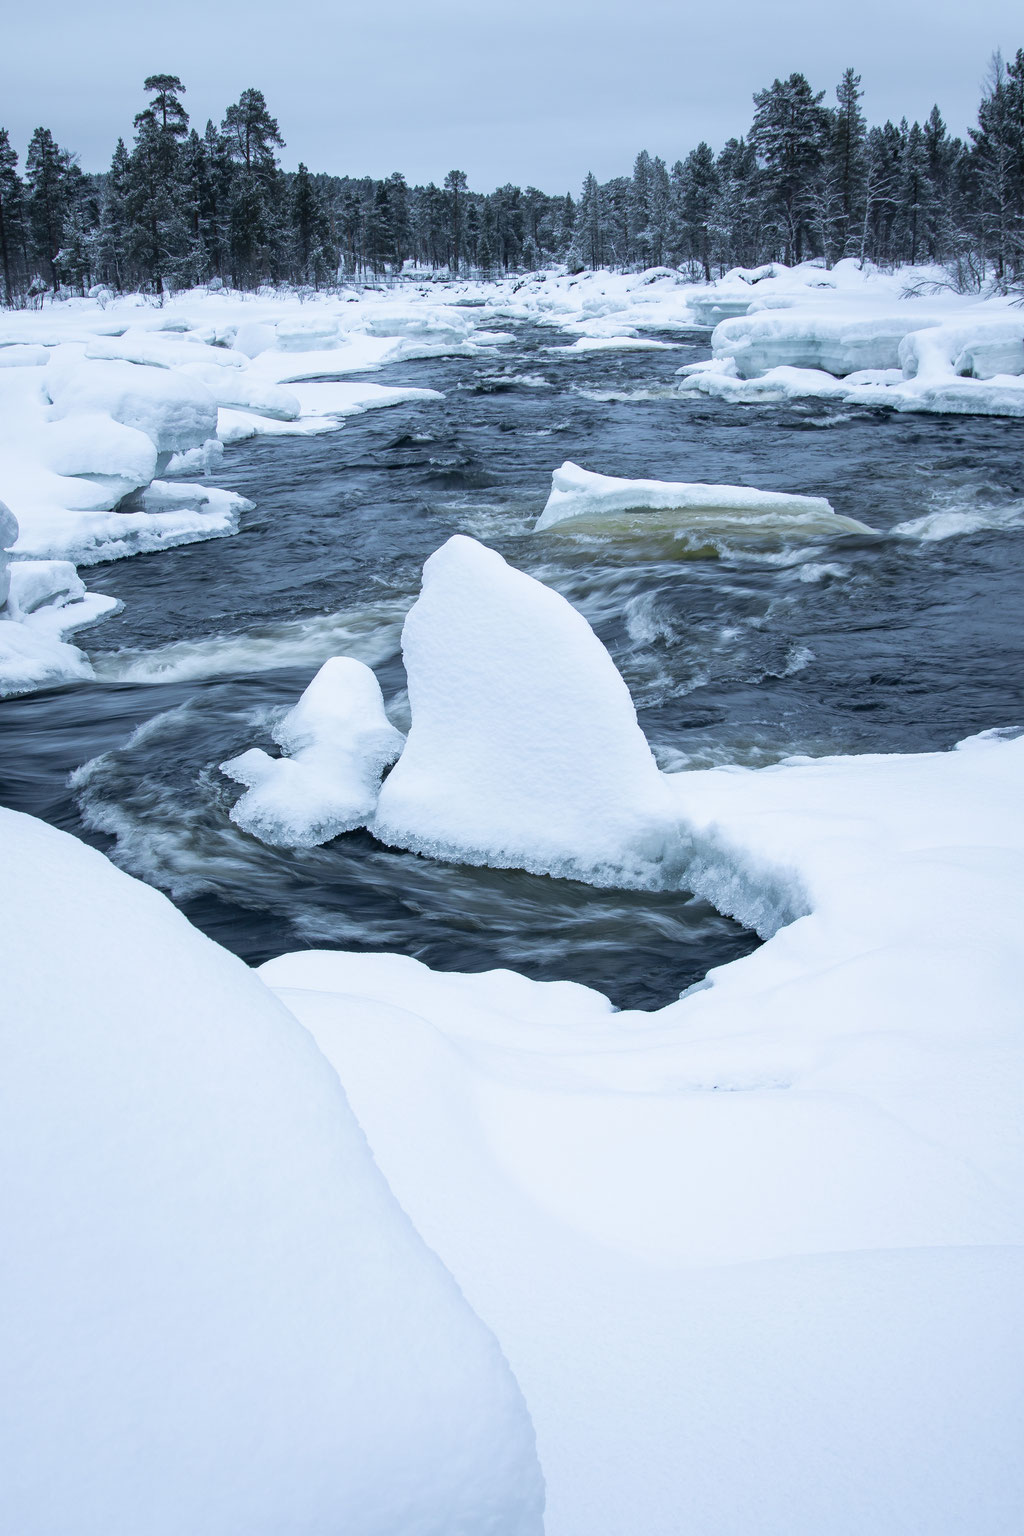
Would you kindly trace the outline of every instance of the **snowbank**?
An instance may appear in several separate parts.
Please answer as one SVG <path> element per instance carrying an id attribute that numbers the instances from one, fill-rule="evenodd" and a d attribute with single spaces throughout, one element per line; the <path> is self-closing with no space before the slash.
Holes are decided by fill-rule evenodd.
<path id="1" fill-rule="evenodd" d="M 568 461 L 552 474 L 552 490 L 533 531 L 540 532 L 577 519 L 594 520 L 603 528 L 625 521 L 630 528 L 655 525 L 656 519 L 632 518 L 629 514 L 658 512 L 674 514 L 670 523 L 682 531 L 692 527 L 707 531 L 719 526 L 741 525 L 819 538 L 844 533 L 872 534 L 872 530 L 855 520 L 836 515 L 827 499 L 759 490 L 742 486 L 725 486 L 617 478 L 589 472 Z M 656 526 L 663 528 L 666 520 L 660 519 Z"/>
<path id="2" fill-rule="evenodd" d="M 436 290 L 423 288 L 398 299 L 375 291 L 306 301 L 300 296 L 251 297 L 201 291 L 180 295 L 157 312 L 142 298 L 111 299 L 110 294 L 7 316 L 0 340 L 0 491 L 21 525 L 17 556 L 86 564 L 231 534 L 251 502 L 209 485 L 190 485 L 173 494 L 155 475 L 216 470 L 222 446 L 262 436 L 305 436 L 338 429 L 344 417 L 370 409 L 442 398 L 437 391 L 388 387 L 338 376 L 365 373 L 402 358 L 488 352 L 508 337 L 480 328 L 479 317 L 437 301 Z M 53 653 L 39 677 L 51 682 L 62 665 L 69 676 L 90 676 L 88 662 L 72 647 Z M 4 675 L 28 687 L 23 635 L 5 637 Z"/>
<path id="3" fill-rule="evenodd" d="M 583 869 L 594 882 L 630 883 L 661 854 L 662 783 L 624 683 L 587 622 L 561 596 L 508 565 L 493 551 L 464 536 L 453 537 L 425 563 L 422 593 L 406 619 L 402 639 L 412 717 L 408 743 L 382 789 L 373 831 L 385 842 L 442 857 L 560 874 Z"/>
<path id="4" fill-rule="evenodd" d="M 608 655 L 569 606 L 470 541 L 456 538 L 431 559 L 404 638 L 414 719 L 407 749 L 382 790 L 378 834 L 427 852 L 562 873 L 586 869 L 698 891 L 769 939 L 656 1014 L 612 1013 L 606 999 L 581 987 L 532 983 L 511 974 L 438 975 L 404 957 L 305 952 L 272 961 L 260 971 L 334 1061 L 391 1186 L 501 1342 L 530 1404 L 548 1489 L 547 1536 L 611 1536 L 625 1530 L 675 1536 L 681 1518 L 707 1536 L 930 1533 L 999 1536 L 1012 1527 L 1024 1488 L 1018 1445 L 1024 1351 L 1018 1300 L 1024 1277 L 1024 1038 L 1019 984 L 1024 896 L 1024 738 L 992 732 L 945 753 L 790 761 L 772 768 L 656 773 Z M 645 828 L 646 872 L 636 856 L 638 825 Z"/>
<path id="5" fill-rule="evenodd" d="M 230 812 L 233 822 L 268 844 L 307 848 L 322 844 L 344 832 L 366 824 L 374 814 L 383 770 L 399 756 L 405 739 L 387 720 L 379 684 L 366 664 L 348 657 L 333 657 L 322 666 L 297 703 L 272 730 L 273 737 L 288 755 L 275 759 L 256 747 L 220 765 L 222 772 L 249 788 Z"/>
<path id="6" fill-rule="evenodd" d="M 1024 320 L 1005 298 L 981 299 L 939 292 L 915 298 L 914 272 L 887 278 L 868 271 L 858 283 L 850 262 L 840 263 L 817 290 L 794 288 L 792 272 L 781 294 L 755 299 L 741 316 L 721 320 L 712 336 L 713 361 L 685 367 L 681 390 L 697 390 L 739 403 L 815 396 L 906 411 L 1018 416 L 1024 412 Z"/>
<path id="7" fill-rule="evenodd" d="M 0 698 L 94 676 L 90 662 L 79 649 L 65 640 L 66 635 L 114 612 L 120 605 L 115 598 L 87 592 L 72 563 L 63 561 L 12 560 L 10 548 L 18 538 L 17 523 L 7 506 L 0 502 Z"/>
<path id="8" fill-rule="evenodd" d="M 83 1536 L 142 1530 L 149 1536 L 256 1531 L 358 1532 L 363 1536 L 485 1530 L 510 1536 L 541 1532 L 542 1489 L 529 1415 L 495 1340 L 472 1314 L 449 1273 L 421 1241 L 380 1175 L 333 1072 L 301 1027 L 242 964 L 197 933 L 162 896 L 115 870 L 100 854 L 27 817 L 0 810 L 4 871 L 0 925 L 5 936 L 1 1215 L 5 1236 L 0 1314 L 9 1412 L 3 1438 L 5 1524 L 27 1536 L 71 1529 Z"/>

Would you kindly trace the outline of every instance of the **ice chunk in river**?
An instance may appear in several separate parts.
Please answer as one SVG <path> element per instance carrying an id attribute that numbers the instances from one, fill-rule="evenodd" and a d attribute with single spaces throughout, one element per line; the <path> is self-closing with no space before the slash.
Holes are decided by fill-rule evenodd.
<path id="1" fill-rule="evenodd" d="M 3 1437 L 4 1529 L 22 1536 L 271 1532 L 541 1536 L 543 1492 L 530 1417 L 499 1346 L 402 1211 L 378 1170 L 334 1072 L 308 1034 L 244 965 L 192 928 L 162 895 L 116 870 L 101 854 L 30 817 L 0 810 L 0 931 L 4 936 L 3 1076 L 0 1085 L 0 1226 L 4 1234 L 0 1318 L 8 1413 Z"/>
<path id="2" fill-rule="evenodd" d="M 872 533 L 870 529 L 855 520 L 838 516 L 825 498 L 766 491 L 747 487 L 621 478 L 592 473 L 568 461 L 552 474 L 552 490 L 533 531 L 540 532 L 572 519 L 599 519 L 611 529 L 606 520 L 615 519 L 635 532 L 652 513 L 672 514 L 671 525 L 682 530 L 690 526 L 703 530 L 740 525 L 821 537 L 845 532 Z M 649 518 L 650 530 L 664 529 L 665 518 Z M 645 519 L 631 518 L 633 513 L 645 513 Z"/>
<path id="3" fill-rule="evenodd" d="M 406 619 L 402 640 L 412 718 L 407 746 L 382 789 L 373 831 L 384 841 L 436 856 L 557 874 L 584 873 L 593 883 L 636 884 L 650 880 L 651 862 L 664 854 L 663 785 L 625 684 L 591 626 L 562 596 L 506 564 L 499 554 L 464 536 L 453 537 L 425 563 L 422 593 Z"/>
<path id="4" fill-rule="evenodd" d="M 270 845 L 311 848 L 366 823 L 375 810 L 382 772 L 400 753 L 405 738 L 386 719 L 380 687 L 371 669 L 350 657 L 333 657 L 324 664 L 292 710 L 279 723 L 272 734 L 288 755 L 276 759 L 256 747 L 220 765 L 224 773 L 249 787 L 230 813 L 237 825 Z"/>

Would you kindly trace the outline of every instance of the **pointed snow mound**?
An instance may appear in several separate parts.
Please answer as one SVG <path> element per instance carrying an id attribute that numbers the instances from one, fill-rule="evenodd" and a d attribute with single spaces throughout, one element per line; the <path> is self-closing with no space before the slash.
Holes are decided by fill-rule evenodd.
<path id="1" fill-rule="evenodd" d="M 650 883 L 652 864 L 663 854 L 665 790 L 624 681 L 586 619 L 561 597 L 472 539 L 456 535 L 425 563 L 421 595 L 407 617 L 402 638 L 413 721 L 405 751 L 382 788 L 374 831 L 385 842 L 441 857 L 555 874 L 581 874 L 595 884 Z"/>

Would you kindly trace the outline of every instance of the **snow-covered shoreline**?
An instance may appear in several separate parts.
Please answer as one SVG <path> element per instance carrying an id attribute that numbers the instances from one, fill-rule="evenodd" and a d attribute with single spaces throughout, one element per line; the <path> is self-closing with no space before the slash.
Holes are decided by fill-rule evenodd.
<path id="1" fill-rule="evenodd" d="M 158 306 L 138 296 L 71 300 L 36 311 L 6 312 L 0 325 L 0 494 L 19 523 L 14 559 L 63 560 L 85 565 L 233 533 L 248 503 L 232 493 L 178 477 L 215 470 L 224 446 L 255 436 L 303 436 L 334 430 L 351 414 L 405 402 L 437 400 L 436 391 L 386 387 L 358 377 L 399 360 L 437 356 L 477 356 L 502 344 L 508 322 L 530 321 L 573 339 L 548 351 L 569 366 L 596 351 L 650 349 L 666 345 L 641 333 L 710 329 L 713 358 L 678 369 L 680 399 L 696 391 L 738 404 L 813 398 L 894 410 L 1017 416 L 1024 414 L 1024 314 L 1008 302 L 933 291 L 942 274 L 921 268 L 887 275 L 846 260 L 830 271 L 813 264 L 731 272 L 712 285 L 695 285 L 667 268 L 632 274 L 547 272 L 489 283 L 401 284 L 395 288 L 334 294 L 185 292 Z M 0 609 L 0 694 L 92 676 L 87 657 L 64 640 L 64 651 L 6 627 L 13 614 Z M 94 602 L 90 620 L 67 612 L 63 633 L 103 615 Z"/>

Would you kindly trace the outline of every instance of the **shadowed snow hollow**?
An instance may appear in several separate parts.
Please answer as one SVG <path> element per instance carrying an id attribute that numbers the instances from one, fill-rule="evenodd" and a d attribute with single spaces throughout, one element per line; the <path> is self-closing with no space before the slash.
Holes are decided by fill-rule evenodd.
<path id="1" fill-rule="evenodd" d="M 2 1437 L 3 1529 L 23 1535 L 238 1536 L 302 1531 L 310 1536 L 448 1536 L 455 1532 L 540 1536 L 543 1495 L 530 1418 L 501 1351 L 390 1194 L 332 1070 L 307 1034 L 242 963 L 196 932 L 163 896 L 117 871 L 102 855 L 31 818 L 2 811 L 4 866 L 0 924 L 5 940 L 0 1214 L 5 1238 L 0 1312 L 8 1411 Z"/>

